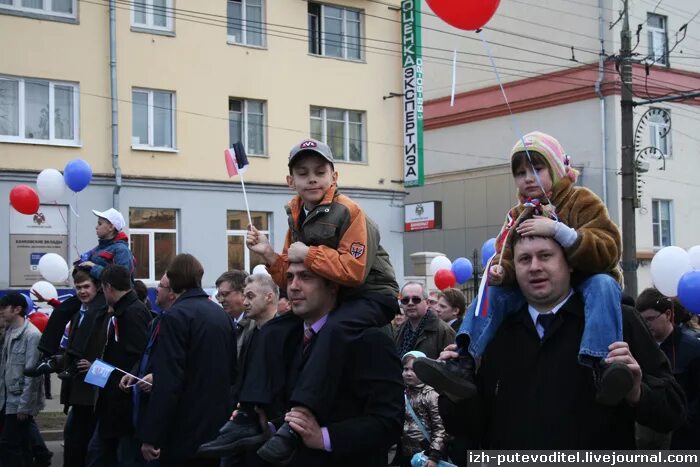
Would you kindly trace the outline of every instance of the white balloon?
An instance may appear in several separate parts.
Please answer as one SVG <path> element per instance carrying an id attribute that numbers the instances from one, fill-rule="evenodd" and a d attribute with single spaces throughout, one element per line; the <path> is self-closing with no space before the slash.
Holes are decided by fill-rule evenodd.
<path id="1" fill-rule="evenodd" d="M 30 290 L 36 291 L 40 295 L 47 301 L 53 299 L 58 299 L 58 294 L 56 289 L 51 283 L 44 281 L 38 281 L 32 285 Z M 38 302 L 39 298 L 32 293 L 30 295 L 33 301 Z"/>
<path id="2" fill-rule="evenodd" d="M 257 274 L 270 275 L 265 265 L 261 264 L 257 264 L 253 269 L 252 274 Z"/>
<path id="3" fill-rule="evenodd" d="M 42 202 L 54 202 L 61 198 L 65 190 L 65 183 L 63 175 L 56 169 L 48 168 L 50 169 L 45 169 L 37 176 L 37 188 Z"/>
<path id="4" fill-rule="evenodd" d="M 690 248 L 688 253 L 690 258 L 691 266 L 694 269 L 700 269 L 700 245 L 697 245 Z"/>
<path id="5" fill-rule="evenodd" d="M 653 257 L 650 270 L 653 283 L 656 288 L 664 295 L 668 297 L 675 297 L 678 293 L 678 285 L 681 278 L 685 273 L 691 270 L 690 254 L 682 248 L 675 246 L 670 246 L 661 249 Z"/>
<path id="6" fill-rule="evenodd" d="M 54 283 L 60 283 L 65 282 L 69 274 L 69 269 L 67 264 L 63 257 L 55 253 L 47 253 L 40 258 L 38 266 L 40 274 L 48 281 Z"/>
<path id="7" fill-rule="evenodd" d="M 430 275 L 434 275 L 438 270 L 443 269 L 451 269 L 452 263 L 446 256 L 441 255 L 433 258 L 431 261 L 429 268 Z"/>

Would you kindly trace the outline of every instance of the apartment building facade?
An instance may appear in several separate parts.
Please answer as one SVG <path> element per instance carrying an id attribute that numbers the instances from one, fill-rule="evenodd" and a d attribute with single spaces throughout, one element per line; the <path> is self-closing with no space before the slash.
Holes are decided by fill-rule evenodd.
<path id="1" fill-rule="evenodd" d="M 205 267 L 204 285 L 211 285 L 221 272 L 231 268 L 250 270 L 262 261 L 244 247 L 247 217 L 241 179 L 227 177 L 222 152 L 236 142 L 243 142 L 250 162 L 244 181 L 253 223 L 269 235 L 276 249 L 281 249 L 287 227 L 284 206 L 293 193 L 286 184 L 288 150 L 308 135 L 325 141 L 333 148 L 341 191 L 354 198 L 378 222 L 384 244 L 400 276 L 403 269 L 402 212 L 403 193 L 400 183 L 402 162 L 401 103 L 383 96 L 400 88 L 400 15 L 393 3 L 358 0 L 310 1 L 230 0 L 199 2 L 188 0 L 81 1 L 73 0 L 4 0 L 0 2 L 0 42 L 12 45 L 0 51 L 0 196 L 7 200 L 12 187 L 21 183 L 35 186 L 37 173 L 46 168 L 62 169 L 69 160 L 84 159 L 92 166 L 93 180 L 83 192 L 67 192 L 56 204 L 41 204 L 42 220 L 18 214 L 5 202 L 0 207 L 0 288 L 26 288 L 39 278 L 36 263 L 41 253 L 55 250 L 71 262 L 96 244 L 92 209 L 102 211 L 114 206 L 123 213 L 137 263 L 136 277 L 153 287 L 175 253 L 186 252 L 196 255 Z"/>

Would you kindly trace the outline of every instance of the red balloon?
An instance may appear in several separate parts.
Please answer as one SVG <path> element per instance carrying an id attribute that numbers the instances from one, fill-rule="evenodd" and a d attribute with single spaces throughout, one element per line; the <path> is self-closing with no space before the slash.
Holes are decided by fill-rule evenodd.
<path id="1" fill-rule="evenodd" d="M 494 14 L 499 5 L 500 0 L 427 0 L 427 2 L 435 14 L 449 24 L 457 28 L 465 30 L 476 30 L 484 26 Z"/>
<path id="2" fill-rule="evenodd" d="M 449 269 L 440 269 L 435 273 L 434 277 L 434 281 L 439 290 L 442 290 L 456 286 L 456 278 L 453 272 Z"/>
<path id="3" fill-rule="evenodd" d="M 32 188 L 26 185 L 17 185 L 10 191 L 10 203 L 20 213 L 28 215 L 33 215 L 39 210 L 40 204 L 39 197 L 36 191 Z"/>

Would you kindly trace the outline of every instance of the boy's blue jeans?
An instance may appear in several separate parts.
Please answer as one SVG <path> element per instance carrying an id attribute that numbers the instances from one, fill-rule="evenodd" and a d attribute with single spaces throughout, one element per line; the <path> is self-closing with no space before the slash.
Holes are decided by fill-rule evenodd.
<path id="1" fill-rule="evenodd" d="M 576 288 L 583 295 L 585 324 L 579 352 L 579 362 L 590 366 L 599 359 L 607 356 L 609 344 L 622 340 L 621 289 L 617 281 L 607 274 L 597 274 L 588 278 Z M 475 316 L 476 298 L 468 307 L 463 321 L 456 338 L 460 353 L 464 354 L 466 350 L 475 358 L 480 357 L 505 318 L 521 310 L 525 303 L 525 298 L 518 287 L 499 287 L 489 286 L 488 291 L 487 313 L 485 317 Z M 468 349 L 464 348 L 466 340 L 465 336 L 469 337 Z"/>

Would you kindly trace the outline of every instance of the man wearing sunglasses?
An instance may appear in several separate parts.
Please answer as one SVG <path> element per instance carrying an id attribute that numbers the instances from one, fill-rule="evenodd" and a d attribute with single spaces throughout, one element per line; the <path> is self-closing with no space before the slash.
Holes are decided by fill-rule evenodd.
<path id="1" fill-rule="evenodd" d="M 406 317 L 406 321 L 400 326 L 395 336 L 395 342 L 401 356 L 410 351 L 417 350 L 423 352 L 430 358 L 436 358 L 445 347 L 454 341 L 455 333 L 448 324 L 442 321 L 428 306 L 428 295 L 422 284 L 415 282 L 408 282 L 403 287 L 401 291 L 400 305 Z"/>

